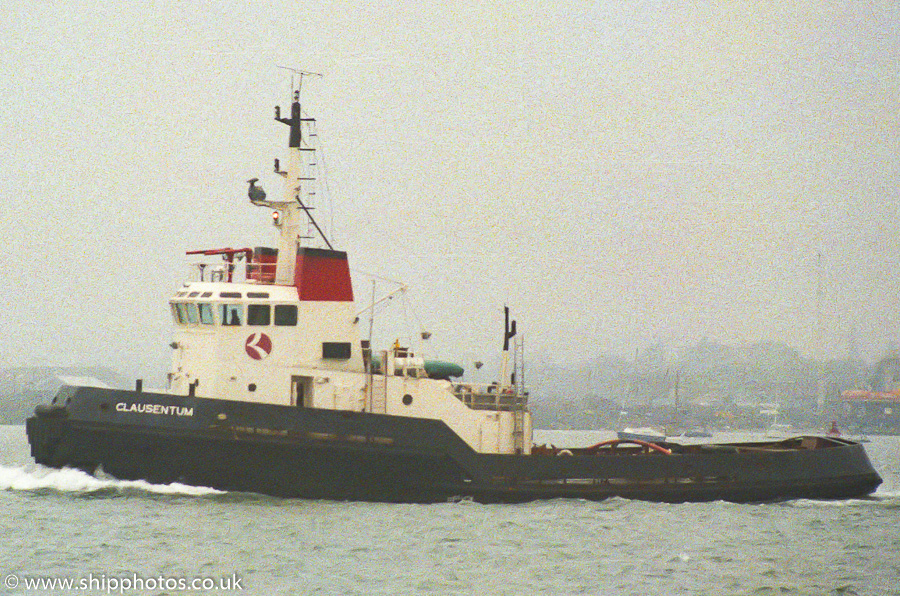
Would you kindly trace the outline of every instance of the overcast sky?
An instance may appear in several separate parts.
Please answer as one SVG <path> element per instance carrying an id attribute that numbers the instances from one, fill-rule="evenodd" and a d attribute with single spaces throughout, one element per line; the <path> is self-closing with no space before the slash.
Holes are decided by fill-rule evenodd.
<path id="1" fill-rule="evenodd" d="M 130 373 L 154 375 L 169 356 L 168 297 L 189 274 L 186 249 L 275 244 L 267 213 L 246 202 L 246 179 L 258 176 L 270 195 L 280 192 L 271 159 L 285 156 L 286 128 L 272 121 L 272 107 L 289 105 L 289 77 L 274 65 L 288 65 L 325 74 L 304 83 L 304 108 L 318 118 L 330 191 L 319 212 L 339 248 L 349 251 L 352 268 L 408 282 L 410 310 L 432 334 L 428 354 L 467 363 L 497 351 L 504 302 L 513 307 L 530 354 L 558 361 L 590 359 L 605 351 L 629 355 L 657 340 L 674 346 L 707 338 L 727 343 L 781 341 L 811 356 L 844 357 L 854 334 L 864 357 L 874 360 L 896 345 L 900 326 L 900 72 L 900 4 L 864 1 L 407 3 L 221 2 L 6 2 L 0 17 L 0 56 L 3 270 L 0 365 L 47 359 L 61 363 L 108 363 Z M 386 340 L 405 310 L 398 305 L 381 310 L 376 325 Z M 368 299 L 370 282 L 356 278 L 357 298 Z"/>

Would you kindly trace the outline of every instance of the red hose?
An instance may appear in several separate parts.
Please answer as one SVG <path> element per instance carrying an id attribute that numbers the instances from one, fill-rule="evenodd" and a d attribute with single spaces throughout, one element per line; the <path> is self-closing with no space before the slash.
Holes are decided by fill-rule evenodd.
<path id="1" fill-rule="evenodd" d="M 615 447 L 622 443 L 635 444 L 639 445 L 645 448 L 654 450 L 663 454 L 670 455 L 672 451 L 659 445 L 641 440 L 635 439 L 610 439 L 612 440 L 603 441 L 587 448 L 588 449 L 599 449 L 600 447 L 607 446 Z"/>

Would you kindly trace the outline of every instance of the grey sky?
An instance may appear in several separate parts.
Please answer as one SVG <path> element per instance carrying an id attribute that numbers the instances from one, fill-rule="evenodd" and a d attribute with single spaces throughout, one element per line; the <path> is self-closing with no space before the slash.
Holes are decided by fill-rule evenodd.
<path id="1" fill-rule="evenodd" d="M 274 244 L 265 213 L 245 202 L 246 180 L 256 175 L 270 194 L 279 190 L 270 160 L 284 155 L 285 129 L 271 120 L 274 104 L 288 105 L 288 79 L 274 65 L 286 64 L 326 74 L 305 84 L 304 106 L 320 123 L 338 246 L 349 251 L 353 268 L 407 281 L 414 312 L 433 333 L 430 354 L 466 362 L 497 349 L 502 304 L 512 305 L 531 353 L 581 361 L 606 350 L 628 354 L 656 339 L 678 344 L 706 337 L 724 342 L 783 341 L 810 355 L 844 356 L 854 328 L 864 356 L 875 359 L 895 343 L 900 325 L 898 149 L 900 144 L 900 8 L 895 2 L 557 3 L 311 3 L 171 3 L 10 2 L 0 16 L 0 109 L 4 255 L 1 364 L 47 358 L 61 362 L 109 362 L 129 372 L 154 375 L 168 356 L 169 322 L 166 300 L 188 273 L 185 249 Z M 816 345 L 816 279 L 822 281 L 823 342 Z M 380 314 L 382 335 L 394 333 L 386 321 L 404 310 L 395 306 Z M 365 279 L 356 278 L 357 297 L 369 296 Z"/>

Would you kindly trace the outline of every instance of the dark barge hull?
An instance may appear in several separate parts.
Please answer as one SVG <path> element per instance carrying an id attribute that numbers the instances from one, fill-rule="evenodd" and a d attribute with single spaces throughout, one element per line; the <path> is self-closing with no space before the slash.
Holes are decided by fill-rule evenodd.
<path id="1" fill-rule="evenodd" d="M 437 502 L 467 497 L 480 502 L 520 502 L 561 497 L 600 500 L 613 497 L 670 502 L 722 500 L 752 502 L 799 498 L 840 499 L 869 495 L 882 482 L 859 443 L 818 437 L 800 437 L 779 442 L 690 446 L 667 444 L 672 454 L 625 448 L 575 449 L 528 455 L 489 455 L 476 453 L 441 421 L 366 413 L 296 408 L 203 398 L 84 387 L 65 387 L 50 406 L 40 406 L 25 426 L 35 462 L 50 467 L 75 467 L 92 473 L 98 469 L 120 479 L 143 479 L 156 483 L 178 482 L 230 491 L 254 492 L 283 497 L 400 502 Z"/>

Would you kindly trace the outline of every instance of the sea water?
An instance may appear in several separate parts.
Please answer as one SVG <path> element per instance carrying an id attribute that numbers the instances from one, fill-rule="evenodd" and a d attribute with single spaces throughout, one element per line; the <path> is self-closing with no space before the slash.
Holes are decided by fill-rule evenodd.
<path id="1" fill-rule="evenodd" d="M 262 594 L 385 595 L 407 594 L 550 595 L 580 594 L 615 595 L 745 594 L 874 595 L 900 594 L 900 437 L 872 437 L 865 449 L 885 481 L 872 498 L 837 501 L 798 500 L 774 504 L 693 503 L 676 505 L 612 499 L 600 503 L 562 499 L 515 505 L 485 505 L 469 502 L 414 505 L 279 499 L 175 484 L 161 485 L 91 476 L 78 471 L 46 469 L 31 462 L 23 426 L 0 427 L 0 526 L 5 530 L 0 555 L 0 594 Z M 598 437 L 596 433 L 540 433 L 539 442 L 586 444 Z M 733 440 L 735 436 L 717 435 L 715 440 Z"/>

